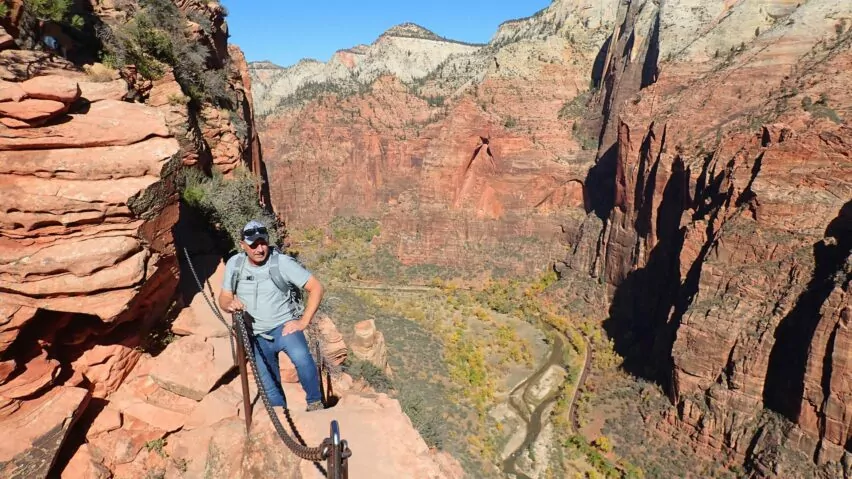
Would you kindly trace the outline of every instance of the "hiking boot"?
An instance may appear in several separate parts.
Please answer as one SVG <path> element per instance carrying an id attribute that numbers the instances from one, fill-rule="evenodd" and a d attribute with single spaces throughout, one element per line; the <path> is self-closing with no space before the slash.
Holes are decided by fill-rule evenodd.
<path id="1" fill-rule="evenodd" d="M 308 412 L 325 409 L 324 405 L 321 401 L 317 401 L 315 402 L 308 403 L 306 410 Z"/>

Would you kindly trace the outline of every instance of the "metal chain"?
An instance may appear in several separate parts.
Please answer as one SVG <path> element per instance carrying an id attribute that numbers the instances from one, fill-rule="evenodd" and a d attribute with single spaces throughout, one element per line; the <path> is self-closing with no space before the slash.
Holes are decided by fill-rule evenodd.
<path id="1" fill-rule="evenodd" d="M 300 458 L 314 462 L 321 472 L 326 475 L 324 468 L 318 462 L 326 459 L 330 444 L 327 438 L 319 447 L 308 447 L 304 445 L 304 441 L 298 433 L 287 408 L 283 408 L 288 421 L 299 441 L 295 440 L 287 433 L 269 401 L 267 392 L 261 380 L 253 350 L 245 324 L 242 312 L 238 312 L 233 315 L 233 322 L 240 344 L 244 349 L 251 367 L 261 399 L 279 436 L 291 451 Z"/>
<path id="2" fill-rule="evenodd" d="M 183 248 L 185 257 L 195 280 L 203 297 L 217 318 L 225 327 L 229 332 L 230 341 L 229 342 L 233 361 L 236 366 L 237 363 L 234 342 L 234 332 L 222 315 L 220 311 L 206 293 L 200 280 L 186 247 Z M 211 289 L 210 296 L 214 296 L 209 281 L 207 286 Z"/>
<path id="3" fill-rule="evenodd" d="M 231 352 L 236 365 L 236 357 L 233 341 L 235 337 L 246 353 L 261 399 L 278 435 L 288 448 L 297 456 L 305 460 L 312 461 L 317 469 L 325 476 L 329 475 L 319 461 L 335 459 L 328 464 L 334 465 L 335 475 L 339 474 L 341 466 L 345 475 L 347 458 L 352 454 L 344 440 L 342 445 L 332 443 L 333 438 L 326 438 L 318 447 L 308 447 L 296 427 L 288 408 L 284 408 L 284 413 L 290 427 L 296 439 L 295 440 L 287 433 L 269 401 L 268 394 L 260 378 L 258 367 L 242 312 L 233 313 L 233 327 L 229 326 L 221 313 L 208 296 L 196 271 L 186 248 L 182 248 L 191 271 L 207 304 L 230 333 Z M 319 344 L 317 346 L 318 363 L 322 366 L 324 362 Z M 211 290 L 212 297 L 212 288 L 208 282 L 208 286 Z M 322 367 L 320 366 L 320 381 Z"/>

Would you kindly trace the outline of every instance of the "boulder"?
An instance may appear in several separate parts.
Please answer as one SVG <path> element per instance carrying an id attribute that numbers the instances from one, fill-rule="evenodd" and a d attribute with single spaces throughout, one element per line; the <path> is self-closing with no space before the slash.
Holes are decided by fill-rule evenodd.
<path id="1" fill-rule="evenodd" d="M 21 83 L 21 87 L 26 93 L 28 98 L 50 100 L 57 101 L 66 104 L 74 103 L 81 95 L 81 90 L 76 79 L 63 76 L 51 75 L 53 76 L 39 76 L 25 81 Z"/>
<path id="2" fill-rule="evenodd" d="M 42 390 L 51 384 L 59 373 L 60 362 L 55 359 L 48 359 L 48 352 L 43 350 L 40 355 L 35 358 L 28 361 L 24 366 L 24 371 L 17 375 L 13 376 L 0 386 L 0 398 L 19 399 L 28 397 Z"/>
<path id="3" fill-rule="evenodd" d="M 54 100 L 32 99 L 25 99 L 18 102 L 0 102 L 0 115 L 31 123 L 43 122 L 64 113 L 67 107 L 64 103 Z"/>
<path id="4" fill-rule="evenodd" d="M 121 383 L 135 365 L 142 353 L 136 348 L 120 344 L 112 344 L 110 345 L 97 345 L 87 350 L 76 360 L 72 364 L 72 368 L 86 377 L 92 386 L 93 397 L 104 398 L 118 389 Z"/>
<path id="5" fill-rule="evenodd" d="M 315 324 L 312 324 L 308 331 L 309 339 L 309 344 L 313 344 L 313 336 L 318 334 L 321 347 L 321 351 L 326 364 L 333 367 L 341 365 L 345 361 L 347 354 L 347 348 L 342 336 L 339 332 L 331 319 L 326 316 L 319 316 L 314 320 Z M 282 382 L 294 383 L 298 382 L 298 376 L 295 367 L 288 357 L 284 352 L 279 355 L 279 364 L 281 372 Z"/>
<path id="6" fill-rule="evenodd" d="M 176 394 L 199 401 L 218 383 L 220 379 L 234 367 L 229 345 L 228 338 L 210 338 L 206 340 L 193 336 L 186 336 L 178 339 L 170 344 L 166 348 L 157 358 L 151 372 L 152 379 L 163 388 Z"/>
<path id="7" fill-rule="evenodd" d="M 359 359 L 370 362 L 383 371 L 390 375 L 391 371 L 388 361 L 387 347 L 382 333 L 377 330 L 374 319 L 360 321 L 354 327 L 355 334 L 351 345 L 352 351 Z"/>
<path id="8" fill-rule="evenodd" d="M 127 92 L 127 83 L 122 79 L 105 82 L 80 82 L 79 85 L 81 92 L 81 97 L 93 103 L 105 100 L 121 100 Z"/>
<path id="9" fill-rule="evenodd" d="M 96 460 L 87 444 L 84 444 L 79 447 L 61 473 L 60 479 L 108 479 L 112 477 L 110 470 L 104 466 L 101 462 Z"/>
<path id="10" fill-rule="evenodd" d="M 0 421 L 0 430 L 8 433 L 0 436 L 0 477 L 11 479 L 28 479 L 36 477 L 46 477 L 69 430 L 88 404 L 89 394 L 85 389 L 70 387 L 57 387 L 37 398 L 23 402 L 18 410 L 10 416 Z"/>

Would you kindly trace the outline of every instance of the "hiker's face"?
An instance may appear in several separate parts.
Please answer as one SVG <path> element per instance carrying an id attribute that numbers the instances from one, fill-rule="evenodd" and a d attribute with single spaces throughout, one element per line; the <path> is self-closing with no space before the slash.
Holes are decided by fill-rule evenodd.
<path id="1" fill-rule="evenodd" d="M 245 241 L 241 241 L 241 248 L 247 253 L 249 260 L 255 264 L 259 264 L 266 260 L 266 258 L 269 253 L 269 247 L 267 242 L 263 239 L 259 239 L 250 246 Z"/>

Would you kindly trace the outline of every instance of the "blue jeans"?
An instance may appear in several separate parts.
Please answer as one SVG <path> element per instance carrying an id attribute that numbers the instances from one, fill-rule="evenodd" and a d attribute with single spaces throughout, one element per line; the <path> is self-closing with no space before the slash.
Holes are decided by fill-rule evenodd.
<path id="1" fill-rule="evenodd" d="M 316 364 L 310 353 L 305 336 L 301 331 L 282 336 L 283 323 L 265 334 L 271 336 L 274 340 L 269 340 L 259 336 L 254 336 L 254 356 L 258 366 L 258 370 L 261 381 L 265 388 L 272 406 L 282 406 L 286 408 L 286 401 L 281 384 L 281 376 L 279 366 L 278 353 L 284 350 L 296 368 L 300 383 L 305 391 L 308 404 L 322 401 Z"/>

